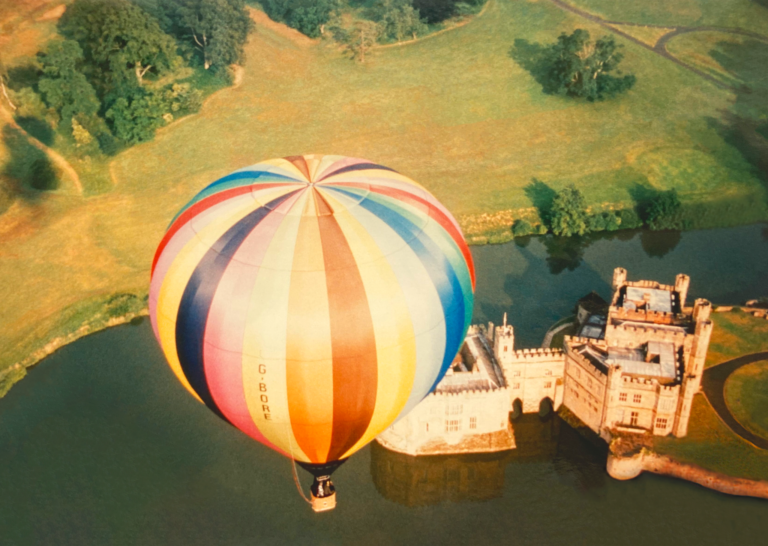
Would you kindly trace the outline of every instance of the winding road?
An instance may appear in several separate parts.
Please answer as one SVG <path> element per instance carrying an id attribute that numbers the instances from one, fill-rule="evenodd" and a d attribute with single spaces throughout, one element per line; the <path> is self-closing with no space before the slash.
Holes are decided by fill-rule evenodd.
<path id="1" fill-rule="evenodd" d="M 616 34 L 669 60 L 721 88 L 737 91 L 742 89 L 735 86 L 730 85 L 711 75 L 677 58 L 667 50 L 667 44 L 674 37 L 687 33 L 705 31 L 713 31 L 749 37 L 761 41 L 768 42 L 768 36 L 736 28 L 713 26 L 683 27 L 685 26 L 644 24 L 628 22 L 606 20 L 598 16 L 576 7 L 562 0 L 548 0 L 564 11 L 568 11 L 599 25 Z M 659 38 L 654 45 L 650 45 L 630 35 L 615 27 L 615 25 L 642 27 L 665 29 L 671 30 Z"/>
<path id="2" fill-rule="evenodd" d="M 754 446 L 759 448 L 768 450 L 768 440 L 749 431 L 733 416 L 726 403 L 724 390 L 727 379 L 733 372 L 746 365 L 768 359 L 768 351 L 741 356 L 706 369 L 702 379 L 702 390 L 715 411 L 723 422 L 736 434 Z"/>

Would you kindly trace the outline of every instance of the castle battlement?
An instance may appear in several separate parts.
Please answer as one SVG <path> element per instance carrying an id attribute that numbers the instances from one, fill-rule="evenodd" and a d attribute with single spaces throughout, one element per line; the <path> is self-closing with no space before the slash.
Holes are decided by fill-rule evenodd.
<path id="1" fill-rule="evenodd" d="M 687 317 L 682 317 L 672 312 L 667 312 L 648 310 L 640 310 L 628 309 L 621 307 L 613 307 L 610 311 L 610 318 L 622 320 L 652 322 L 659 324 L 665 324 L 684 325 L 688 323 Z"/>
<path id="2" fill-rule="evenodd" d="M 516 350 L 508 361 L 509 364 L 527 364 L 539 362 L 542 363 L 563 360 L 565 355 L 561 349 L 545 349 L 539 348 L 537 349 L 530 349 Z"/>
<path id="3" fill-rule="evenodd" d="M 433 399 L 454 399 L 460 397 L 466 398 L 466 397 L 474 395 L 484 395 L 490 392 L 504 392 L 509 391 L 509 387 L 491 388 L 480 389 L 474 388 L 467 388 L 463 387 L 454 391 L 449 390 L 435 391 L 429 394 L 426 398 Z"/>

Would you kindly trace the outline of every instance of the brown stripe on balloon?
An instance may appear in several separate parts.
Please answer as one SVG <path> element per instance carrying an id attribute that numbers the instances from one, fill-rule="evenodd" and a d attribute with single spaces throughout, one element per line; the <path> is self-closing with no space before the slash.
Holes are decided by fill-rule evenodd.
<path id="1" fill-rule="evenodd" d="M 309 173 L 309 169 L 304 156 L 300 155 L 298 156 L 291 156 L 285 157 L 286 160 L 292 163 L 295 167 L 299 169 L 300 171 L 305 177 L 308 182 L 311 182 L 311 178 Z"/>
<path id="2" fill-rule="evenodd" d="M 378 376 L 376 344 L 372 318 L 362 278 L 348 243 L 328 204 L 317 191 L 318 220 L 325 267 L 329 306 L 333 367 L 333 425 L 331 443 L 327 461 L 337 460 L 360 439 L 367 429 L 375 408 Z"/>

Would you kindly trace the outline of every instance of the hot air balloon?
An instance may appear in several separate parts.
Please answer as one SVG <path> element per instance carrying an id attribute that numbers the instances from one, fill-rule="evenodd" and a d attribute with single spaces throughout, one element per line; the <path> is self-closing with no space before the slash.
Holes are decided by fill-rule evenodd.
<path id="1" fill-rule="evenodd" d="M 204 188 L 172 220 L 157 250 L 152 267 L 149 307 L 153 329 L 172 370 L 185 389 L 217 415 L 252 438 L 292 459 L 315 476 L 310 495 L 316 511 L 335 507 L 335 489 L 329 476 L 339 465 L 420 402 L 437 385 L 460 348 L 471 319 L 475 275 L 471 255 L 455 219 L 427 190 L 394 170 L 356 157 L 306 155 L 270 160 L 233 172 Z"/>

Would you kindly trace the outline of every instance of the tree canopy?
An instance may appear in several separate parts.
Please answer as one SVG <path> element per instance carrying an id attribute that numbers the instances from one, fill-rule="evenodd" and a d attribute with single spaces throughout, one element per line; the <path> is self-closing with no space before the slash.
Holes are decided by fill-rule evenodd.
<path id="1" fill-rule="evenodd" d="M 550 220 L 552 232 L 556 235 L 566 236 L 579 235 L 584 235 L 589 229 L 588 223 L 589 217 L 586 208 L 586 202 L 584 196 L 573 184 L 558 192 L 553 201 Z"/>
<path id="2" fill-rule="evenodd" d="M 590 40 L 590 33 L 583 29 L 576 29 L 571 35 L 561 34 L 556 43 L 551 46 L 550 51 L 551 66 L 549 72 L 553 91 L 559 94 L 585 98 L 592 101 L 603 99 L 629 89 L 634 85 L 636 79 L 634 75 L 628 74 L 618 78 L 608 74 L 616 69 L 624 56 L 618 51 L 619 47 L 612 37 L 603 37 L 594 42 Z"/>
<path id="3" fill-rule="evenodd" d="M 645 209 L 645 220 L 649 228 L 653 230 L 680 229 L 684 227 L 681 222 L 680 215 L 682 204 L 676 190 L 673 189 L 668 191 L 660 192 L 649 202 Z"/>
<path id="4" fill-rule="evenodd" d="M 46 52 L 39 56 L 44 76 L 39 80 L 38 87 L 48 105 L 56 110 L 65 126 L 71 125 L 73 117 L 80 116 L 82 121 L 96 115 L 100 108 L 101 104 L 94 89 L 82 73 L 83 52 L 78 43 L 72 40 L 56 40 L 51 43 Z"/>
<path id="5" fill-rule="evenodd" d="M 415 9 L 409 0 L 378 0 L 374 7 L 377 19 L 380 23 L 383 35 L 389 38 L 400 42 L 407 38 L 416 38 L 417 35 L 425 32 L 427 28 L 426 24 L 421 18 L 418 9 Z"/>
<path id="6" fill-rule="evenodd" d="M 157 20 L 145 11 L 127 0 L 114 0 L 107 2 L 100 0 L 76 0 L 67 10 L 60 21 L 60 28 L 63 34 L 75 40 L 81 45 L 86 59 L 96 72 L 95 76 L 107 87 L 120 84 L 122 80 L 133 77 L 138 85 L 142 85 L 144 76 L 151 70 L 160 73 L 177 64 L 176 46 L 172 37 L 163 32 Z"/>
<path id="7" fill-rule="evenodd" d="M 262 0 L 261 4 L 266 14 L 273 20 L 285 23 L 312 38 L 320 36 L 323 27 L 340 8 L 341 4 L 340 0 Z"/>

